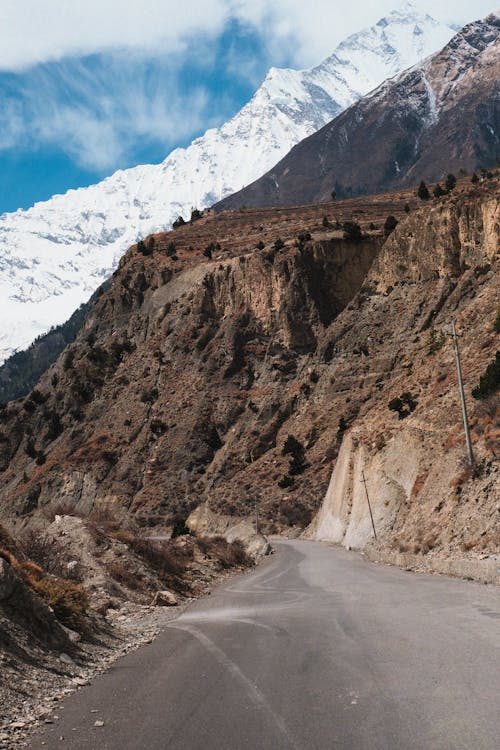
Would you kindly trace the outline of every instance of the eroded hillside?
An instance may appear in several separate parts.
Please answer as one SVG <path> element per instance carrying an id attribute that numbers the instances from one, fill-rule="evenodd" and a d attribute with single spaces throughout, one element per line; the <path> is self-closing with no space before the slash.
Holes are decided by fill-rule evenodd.
<path id="1" fill-rule="evenodd" d="M 432 538 L 432 547 L 483 550 L 494 548 L 494 500 L 498 485 L 498 402 L 495 395 L 484 401 L 471 400 L 471 391 L 500 346 L 493 326 L 498 304 L 499 180 L 491 179 L 476 187 L 464 181 L 452 195 L 422 205 L 411 191 L 325 205 L 273 210 L 248 210 L 209 217 L 129 249 L 109 287 L 94 304 L 79 335 L 26 399 L 10 403 L 2 412 L 1 455 L 1 517 L 19 528 L 61 509 L 87 514 L 105 505 L 119 514 L 131 514 L 144 526 L 166 527 L 206 499 L 213 509 L 240 515 L 253 514 L 256 501 L 268 530 L 306 525 L 322 502 L 343 439 L 361 445 L 370 462 L 392 466 L 391 481 L 402 486 L 389 497 L 381 538 L 384 545 L 398 546 Z M 451 342 L 445 333 L 452 315 L 460 331 L 478 470 L 477 478 L 464 474 L 461 420 Z M 417 405 L 404 421 L 387 403 L 407 392 Z M 358 221 L 365 235 L 344 240 L 344 222 Z M 400 221 L 388 239 L 382 228 L 389 213 Z"/>

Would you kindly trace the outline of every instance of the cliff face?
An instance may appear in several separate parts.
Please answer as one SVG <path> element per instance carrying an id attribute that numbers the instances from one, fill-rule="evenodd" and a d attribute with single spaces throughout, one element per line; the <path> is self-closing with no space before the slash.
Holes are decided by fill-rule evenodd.
<path id="1" fill-rule="evenodd" d="M 461 331 L 468 396 L 499 345 L 493 327 L 498 297 L 499 185 L 495 179 L 474 190 L 464 185 L 455 195 L 405 214 L 404 204 L 415 204 L 410 192 L 340 203 L 332 208 L 326 227 L 316 206 L 288 210 L 224 214 L 155 238 L 154 247 L 143 255 L 135 245 L 125 257 L 108 290 L 94 303 L 81 334 L 42 379 L 31 396 L 4 409 L 1 442 L 1 515 L 20 527 L 61 507 L 86 514 L 105 505 L 118 514 L 133 514 L 142 524 L 163 526 L 207 499 L 212 510 L 250 516 L 257 500 L 266 529 L 307 524 L 324 497 L 338 450 L 337 472 L 356 464 L 373 467 L 377 519 L 385 545 L 413 544 L 417 533 L 435 533 L 434 544 L 448 548 L 471 542 L 488 550 L 493 545 L 491 508 L 498 483 L 498 402 L 471 403 L 480 477 L 458 479 L 463 448 L 451 342 L 439 336 L 453 314 Z M 362 545 L 370 532 L 361 508 L 357 527 L 347 491 L 334 511 L 341 539 L 356 538 Z M 417 407 L 404 421 L 387 408 L 389 400 L 409 391 Z M 335 223 L 358 218 L 368 234 L 359 242 L 344 240 Z M 387 240 L 378 229 L 390 211 L 402 221 Z M 202 256 L 211 242 L 212 258 Z"/>

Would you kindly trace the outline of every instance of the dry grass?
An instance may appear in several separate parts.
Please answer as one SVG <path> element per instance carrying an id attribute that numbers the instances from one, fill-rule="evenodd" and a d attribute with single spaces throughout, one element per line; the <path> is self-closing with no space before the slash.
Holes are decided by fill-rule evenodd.
<path id="1" fill-rule="evenodd" d="M 449 485 L 452 488 L 458 488 L 460 487 L 472 478 L 473 474 L 473 469 L 467 466 L 460 471 L 451 481 Z"/>
<path id="2" fill-rule="evenodd" d="M 7 530 L 0 524 L 0 547 L 10 552 L 16 552 L 17 548 L 17 544 L 13 538 Z"/>
<path id="3" fill-rule="evenodd" d="M 251 559 L 246 552 L 243 543 L 239 540 L 235 540 L 231 543 L 221 536 L 214 537 L 201 537 L 197 538 L 196 542 L 200 550 L 210 558 L 215 559 L 218 563 L 221 569 L 228 569 L 232 567 L 248 567 L 253 564 Z"/>
<path id="4" fill-rule="evenodd" d="M 58 620 L 67 627 L 79 631 L 83 631 L 87 629 L 86 615 L 89 603 L 88 595 L 82 585 L 66 579 L 48 576 L 30 582 L 31 588 L 41 595 L 53 610 Z"/>
<path id="5" fill-rule="evenodd" d="M 2 555 L 22 577 L 26 584 L 36 593 L 41 596 L 52 609 L 56 617 L 64 626 L 81 632 L 88 629 L 88 621 L 86 615 L 89 604 L 88 595 L 82 585 L 68 579 L 48 574 L 38 565 L 30 560 L 20 560 L 12 554 L 4 551 Z"/>
<path id="6" fill-rule="evenodd" d="M 38 532 L 31 530 L 23 535 L 20 541 L 20 548 L 25 556 L 38 565 L 47 574 L 79 582 L 82 582 L 82 575 L 77 565 L 73 567 L 69 571 L 67 566 L 69 559 L 64 549 L 58 540 L 50 538 Z"/>
<path id="7" fill-rule="evenodd" d="M 118 583 L 130 589 L 135 590 L 143 589 L 144 585 L 142 579 L 133 574 L 131 570 L 122 562 L 117 561 L 106 564 L 106 572 Z"/>

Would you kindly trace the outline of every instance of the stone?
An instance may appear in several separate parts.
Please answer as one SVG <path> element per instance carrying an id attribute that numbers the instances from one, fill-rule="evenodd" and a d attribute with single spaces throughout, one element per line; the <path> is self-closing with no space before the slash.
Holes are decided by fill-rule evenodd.
<path id="1" fill-rule="evenodd" d="M 154 597 L 151 603 L 151 606 L 176 606 L 178 603 L 177 599 L 173 593 L 167 590 L 163 590 L 155 593 Z"/>

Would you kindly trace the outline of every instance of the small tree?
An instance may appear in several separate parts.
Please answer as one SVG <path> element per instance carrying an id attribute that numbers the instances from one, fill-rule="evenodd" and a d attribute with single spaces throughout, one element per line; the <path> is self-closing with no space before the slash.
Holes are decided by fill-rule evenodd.
<path id="1" fill-rule="evenodd" d="M 398 397 L 394 398 L 389 401 L 388 406 L 389 410 L 396 411 L 400 420 L 404 419 L 414 411 L 418 403 L 410 392 L 404 392 Z"/>
<path id="2" fill-rule="evenodd" d="M 355 222 L 348 221 L 343 223 L 344 239 L 347 240 L 354 241 L 358 241 L 362 239 L 362 233 L 361 228 L 359 224 Z"/>
<path id="3" fill-rule="evenodd" d="M 439 183 L 434 187 L 433 193 L 434 197 L 438 198 L 443 196 L 446 195 L 446 192 Z"/>
<path id="4" fill-rule="evenodd" d="M 203 217 L 203 212 L 197 209 L 198 208 L 193 208 L 191 212 L 191 216 L 190 221 L 191 224 L 200 219 Z"/>
<path id="5" fill-rule="evenodd" d="M 335 201 L 336 199 L 336 192 L 337 191 L 333 190 L 331 192 L 331 197 L 332 201 Z"/>
<path id="6" fill-rule="evenodd" d="M 405 204 L 404 209 L 405 213 L 409 214 L 411 209 L 410 208 L 409 204 Z"/>
<path id="7" fill-rule="evenodd" d="M 422 180 L 419 186 L 417 191 L 417 195 L 421 200 L 425 201 L 429 200 L 430 196 L 428 189 L 425 182 Z"/>
<path id="8" fill-rule="evenodd" d="M 397 219 L 392 215 L 389 215 L 386 220 L 384 226 L 384 233 L 387 238 L 394 230 L 398 224 L 399 223 Z"/>
<path id="9" fill-rule="evenodd" d="M 204 249 L 203 254 L 203 255 L 209 259 L 212 259 L 212 251 L 211 246 L 208 246 Z"/>
<path id="10" fill-rule="evenodd" d="M 451 173 L 447 175 L 447 176 L 445 184 L 446 190 L 451 193 L 454 189 L 456 185 L 457 181 L 455 176 Z"/>
<path id="11" fill-rule="evenodd" d="M 471 181 L 473 184 L 477 184 L 479 182 L 479 178 L 475 171 L 471 177 Z"/>
<path id="12" fill-rule="evenodd" d="M 284 241 L 280 238 L 279 238 L 275 241 L 274 245 L 274 249 L 277 250 L 279 250 L 285 247 L 285 245 Z"/>
<path id="13" fill-rule="evenodd" d="M 327 216 L 324 216 L 322 222 L 323 227 L 327 228 L 330 227 L 330 222 Z"/>
<path id="14" fill-rule="evenodd" d="M 300 474 L 303 472 L 306 466 L 305 457 L 305 448 L 293 435 L 289 435 L 286 440 L 283 447 L 282 455 L 290 455 L 291 457 L 289 465 L 289 475 L 292 476 Z"/>
<path id="15" fill-rule="evenodd" d="M 178 216 L 178 218 L 172 223 L 173 229 L 176 229 L 186 224 L 186 223 L 182 216 Z"/>
<path id="16" fill-rule="evenodd" d="M 265 247 L 265 243 L 261 240 L 260 239 L 256 245 L 256 248 L 259 250 L 263 250 Z"/>

